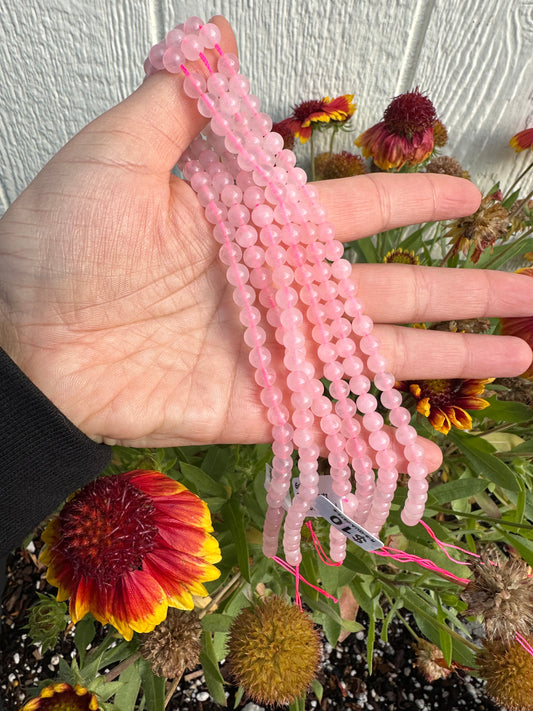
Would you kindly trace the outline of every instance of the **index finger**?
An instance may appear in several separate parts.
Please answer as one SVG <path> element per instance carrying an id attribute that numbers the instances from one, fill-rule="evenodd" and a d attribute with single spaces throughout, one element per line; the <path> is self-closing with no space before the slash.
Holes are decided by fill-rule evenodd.
<path id="1" fill-rule="evenodd" d="M 329 220 L 335 225 L 337 240 L 348 241 L 364 237 L 400 226 L 460 217 L 472 214 L 478 208 L 481 196 L 474 184 L 466 179 L 431 173 L 401 174 L 375 173 L 355 177 L 322 181 L 313 183 L 318 188 L 320 201 L 326 207 Z"/>

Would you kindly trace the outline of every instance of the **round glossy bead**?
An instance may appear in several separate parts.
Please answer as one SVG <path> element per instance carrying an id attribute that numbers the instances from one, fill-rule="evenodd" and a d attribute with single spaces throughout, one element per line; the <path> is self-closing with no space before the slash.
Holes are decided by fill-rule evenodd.
<path id="1" fill-rule="evenodd" d="M 423 459 L 425 455 L 425 451 L 423 446 L 419 444 L 415 443 L 409 445 L 405 447 L 404 452 L 405 457 L 409 461 L 417 461 Z"/>
<path id="2" fill-rule="evenodd" d="M 390 410 L 389 417 L 391 424 L 397 427 L 404 425 L 408 425 L 410 421 L 411 417 L 409 410 L 403 407 L 397 407 Z"/>
<path id="3" fill-rule="evenodd" d="M 369 412 L 363 416 L 363 425 L 367 431 L 375 433 L 383 427 L 383 417 L 379 413 L 375 412 Z"/>
<path id="4" fill-rule="evenodd" d="M 379 354 L 373 354 L 368 358 L 367 363 L 368 368 L 374 373 L 379 373 L 384 371 L 387 367 L 387 361 L 385 357 Z"/>
<path id="5" fill-rule="evenodd" d="M 206 81 L 204 77 L 197 72 L 192 72 L 185 76 L 183 83 L 183 90 L 190 98 L 197 99 L 205 93 L 206 87 Z"/>
<path id="6" fill-rule="evenodd" d="M 407 470 L 410 477 L 417 478 L 424 478 L 428 476 L 429 471 L 427 466 L 425 463 L 418 461 L 411 461 L 408 463 Z"/>
<path id="7" fill-rule="evenodd" d="M 199 59 L 200 53 L 203 52 L 204 46 L 202 40 L 198 36 L 192 35 L 186 35 L 181 43 L 181 50 L 185 56 L 185 58 L 191 61 L 195 61 Z"/>
<path id="8" fill-rule="evenodd" d="M 376 374 L 374 378 L 374 383 L 379 390 L 384 391 L 391 391 L 394 386 L 396 380 L 393 374 L 385 371 Z"/>
<path id="9" fill-rule="evenodd" d="M 358 335 L 363 336 L 370 334 L 373 328 L 373 323 L 372 319 L 368 316 L 364 315 L 360 315 L 353 323 L 352 327 L 354 332 Z"/>
<path id="10" fill-rule="evenodd" d="M 397 408 L 401 405 L 402 401 L 402 396 L 400 392 L 395 389 L 382 392 L 380 399 L 384 407 L 385 407 L 391 410 Z M 377 378 L 381 375 L 383 375 L 383 373 L 379 374 L 376 374 L 375 378 Z"/>
<path id="11" fill-rule="evenodd" d="M 370 445 L 373 449 L 377 451 L 385 449 L 390 446 L 390 438 L 387 433 L 382 430 L 372 431 L 369 436 L 368 440 Z"/>
<path id="12" fill-rule="evenodd" d="M 376 453 L 376 462 L 379 467 L 388 468 L 394 467 L 397 462 L 397 456 L 391 449 L 380 451 Z"/>
<path id="13" fill-rule="evenodd" d="M 185 56 L 176 45 L 170 45 L 165 50 L 162 59 L 164 69 L 171 73 L 179 73 L 185 60 Z"/>
<path id="14" fill-rule="evenodd" d="M 183 24 L 183 30 L 185 34 L 197 33 L 204 24 L 201 18 L 197 16 L 190 16 Z"/>
<path id="15" fill-rule="evenodd" d="M 220 30 L 215 24 L 211 23 L 207 23 L 199 28 L 199 37 L 203 43 L 206 48 L 214 48 L 216 44 L 220 43 L 221 35 Z"/>
<path id="16" fill-rule="evenodd" d="M 375 411 L 377 407 L 377 400 L 372 394 L 368 393 L 364 393 L 357 398 L 357 407 L 360 412 L 365 413 L 371 413 Z"/>
<path id="17" fill-rule="evenodd" d="M 149 53 L 148 58 L 152 66 L 158 71 L 164 69 L 163 58 L 166 48 L 166 44 L 163 40 L 155 45 L 151 48 Z"/>
<path id="18" fill-rule="evenodd" d="M 404 445 L 413 444 L 416 440 L 418 435 L 416 429 L 410 425 L 402 425 L 396 430 L 395 435 L 396 439 L 400 444 Z"/>

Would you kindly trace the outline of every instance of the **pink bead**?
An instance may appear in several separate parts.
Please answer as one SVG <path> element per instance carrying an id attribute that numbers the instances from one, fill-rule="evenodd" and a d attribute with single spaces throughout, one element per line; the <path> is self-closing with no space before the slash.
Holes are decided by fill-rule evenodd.
<path id="1" fill-rule="evenodd" d="M 227 215 L 225 206 L 221 202 L 217 201 L 210 201 L 207 205 L 205 209 L 205 216 L 208 221 L 212 224 L 220 223 L 225 221 Z"/>
<path id="2" fill-rule="evenodd" d="M 236 229 L 235 234 L 235 240 L 240 246 L 244 248 L 248 248 L 256 244 L 257 240 L 257 231 L 252 226 L 248 225 L 241 225 Z M 263 256 L 265 251 L 261 250 L 263 254 Z"/>
<path id="3" fill-rule="evenodd" d="M 351 492 L 351 484 L 347 481 L 334 480 L 332 484 L 332 488 L 334 492 L 337 496 L 343 496 Z"/>
<path id="4" fill-rule="evenodd" d="M 425 494 L 428 490 L 428 481 L 425 479 L 420 479 L 410 478 L 408 484 L 409 493 L 410 491 L 413 494 Z"/>
<path id="5" fill-rule="evenodd" d="M 350 392 L 348 383 L 343 380 L 339 380 L 331 383 L 329 388 L 330 396 L 338 400 L 343 400 L 347 398 Z"/>
<path id="6" fill-rule="evenodd" d="M 349 462 L 349 458 L 345 451 L 334 451 L 329 453 L 328 460 L 331 467 L 338 468 L 343 468 L 347 466 Z"/>
<path id="7" fill-rule="evenodd" d="M 266 387 L 272 385 L 276 380 L 276 374 L 274 370 L 270 368 L 266 368 L 255 373 L 254 377 L 258 385 L 262 387 Z"/>
<path id="8" fill-rule="evenodd" d="M 394 389 L 382 392 L 381 397 L 381 401 L 383 406 L 391 410 L 397 408 L 401 405 L 402 401 L 402 396 L 400 392 Z M 384 374 L 382 373 L 376 374 L 375 379 Z"/>
<path id="9" fill-rule="evenodd" d="M 358 410 L 363 413 L 371 413 L 375 411 L 377 407 L 377 400 L 372 394 L 368 393 L 364 393 L 358 397 L 356 402 Z"/>
<path id="10" fill-rule="evenodd" d="M 192 72 L 184 78 L 183 85 L 184 92 L 191 98 L 196 99 L 203 95 L 206 90 L 206 81 L 204 77 L 197 72 Z"/>
<path id="11" fill-rule="evenodd" d="M 396 439 L 400 444 L 404 445 L 413 444 L 416 440 L 418 436 L 416 429 L 410 425 L 402 425 L 396 430 L 395 435 Z"/>
<path id="12" fill-rule="evenodd" d="M 317 353 L 319 358 L 326 363 L 334 361 L 336 357 L 336 351 L 333 345 L 327 344 L 323 344 L 319 346 Z"/>
<path id="13" fill-rule="evenodd" d="M 353 356 L 343 359 L 343 368 L 347 376 L 356 376 L 360 375 L 363 369 L 363 364 L 360 358 Z M 351 380 L 350 382 L 350 388 L 351 386 Z"/>
<path id="14" fill-rule="evenodd" d="M 408 475 L 414 478 L 419 478 L 419 479 L 427 477 L 429 473 L 427 465 L 425 463 L 418 461 L 409 461 L 407 468 Z"/>
<path id="15" fill-rule="evenodd" d="M 260 323 L 261 317 L 261 313 L 256 307 L 248 305 L 242 309 L 239 315 L 241 323 L 245 326 L 254 326 Z M 270 360 L 270 352 L 265 348 L 262 347 L 257 349 L 255 348 L 250 352 L 249 357 L 250 363 L 255 366 L 259 366 L 261 364 L 267 364 Z"/>
<path id="16" fill-rule="evenodd" d="M 324 365 L 324 377 L 331 381 L 339 381 L 344 375 L 344 370 L 341 365 L 337 362 L 333 361 Z"/>
<path id="17" fill-rule="evenodd" d="M 354 332 L 358 335 L 363 336 L 370 334 L 373 328 L 373 323 L 372 319 L 368 316 L 364 315 L 360 315 L 357 319 L 353 321 L 352 327 Z"/>
<path id="18" fill-rule="evenodd" d="M 322 431 L 326 434 L 333 434 L 337 433 L 340 429 L 341 422 L 339 417 L 335 414 L 331 414 L 321 418 L 320 425 Z"/>
<path id="19" fill-rule="evenodd" d="M 316 461 L 320 453 L 318 445 L 314 444 L 307 447 L 301 448 L 299 450 L 299 457 L 304 461 Z"/>
<path id="20" fill-rule="evenodd" d="M 333 408 L 331 400 L 324 396 L 319 396 L 321 397 L 314 398 L 311 407 L 312 412 L 318 417 L 324 417 L 330 414 Z M 311 396 L 313 394 L 309 393 Z"/>
<path id="21" fill-rule="evenodd" d="M 350 419 L 353 418 L 356 412 L 356 406 L 354 402 L 350 399 L 341 400 L 335 403 L 335 412 L 342 418 L 346 418 Z M 356 430 L 356 434 L 357 432 L 360 430 Z"/>
<path id="22" fill-rule="evenodd" d="M 221 38 L 221 34 L 219 28 L 215 24 L 211 23 L 207 23 L 199 29 L 199 36 L 205 47 L 210 48 L 210 49 L 215 47 L 215 45 L 219 43 Z"/>
<path id="23" fill-rule="evenodd" d="M 163 60 L 163 56 L 166 48 L 166 44 L 163 40 L 155 45 L 151 48 L 149 53 L 148 58 L 152 66 L 158 71 L 164 68 Z"/>
<path id="24" fill-rule="evenodd" d="M 245 249 L 243 256 L 243 259 L 246 265 L 250 268 L 256 268 L 261 266 L 264 262 L 264 251 L 261 247 L 253 246 Z"/>
<path id="25" fill-rule="evenodd" d="M 386 450 L 384 451 L 380 451 L 376 453 L 376 462 L 379 467 L 387 468 L 391 468 L 395 466 L 397 462 L 397 455 L 391 450 Z"/>
<path id="26" fill-rule="evenodd" d="M 185 55 L 180 50 L 179 46 L 171 45 L 166 48 L 162 58 L 162 62 L 164 69 L 171 73 L 178 73 L 181 71 L 181 67 L 185 61 Z"/>
<path id="27" fill-rule="evenodd" d="M 374 378 L 374 383 L 379 390 L 384 391 L 390 391 L 394 386 L 395 382 L 395 378 L 393 374 L 385 371 L 376 374 Z"/>
<path id="28" fill-rule="evenodd" d="M 402 407 L 397 407 L 390 410 L 389 417 L 391 424 L 397 427 L 404 425 L 408 425 L 410 421 L 411 417 L 410 413 L 406 408 Z"/>
<path id="29" fill-rule="evenodd" d="M 368 440 L 370 445 L 375 451 L 379 451 L 388 448 L 390 445 L 390 439 L 387 433 L 382 430 L 378 430 L 370 433 Z"/>
<path id="30" fill-rule="evenodd" d="M 378 480 L 382 485 L 387 486 L 395 486 L 398 478 L 398 472 L 394 469 L 385 467 L 381 467 L 378 471 Z M 385 452 L 378 452 L 378 454 L 382 454 Z"/>
<path id="31" fill-rule="evenodd" d="M 370 388 L 370 380 L 366 376 L 360 375 L 356 375 L 350 379 L 349 383 L 350 389 L 354 394 L 361 395 L 367 393 Z"/>
<path id="32" fill-rule="evenodd" d="M 193 33 L 197 33 L 200 29 L 204 23 L 200 17 L 196 16 L 191 16 L 184 22 L 183 26 L 183 30 L 185 34 Z"/>
<path id="33" fill-rule="evenodd" d="M 379 340 L 374 335 L 371 334 L 364 336 L 360 339 L 360 347 L 363 352 L 368 355 L 372 355 L 376 353 L 379 349 L 381 344 Z"/>
<path id="34" fill-rule="evenodd" d="M 288 287 L 292 282 L 294 278 L 294 273 L 290 267 L 283 265 L 279 265 L 274 268 L 272 272 L 272 277 L 273 285 L 278 288 L 283 287 Z M 295 294 L 295 298 L 287 297 L 282 302 L 278 301 L 279 305 L 285 308 L 295 306 L 298 302 L 297 293 L 292 289 L 289 294 Z"/>
<path id="35" fill-rule="evenodd" d="M 383 417 L 379 413 L 375 412 L 369 412 L 363 416 L 363 425 L 367 431 L 375 433 L 383 427 Z"/>
<path id="36" fill-rule="evenodd" d="M 415 461 L 423 459 L 425 455 L 425 451 L 423 446 L 415 443 L 416 444 L 411 444 L 405 447 L 404 452 L 405 457 L 409 461 Z"/>
<path id="37" fill-rule="evenodd" d="M 326 448 L 331 452 L 339 452 L 345 449 L 346 443 L 345 438 L 341 434 L 337 433 L 329 434 L 325 437 Z"/>
<path id="38" fill-rule="evenodd" d="M 249 210 L 243 205 L 236 204 L 228 209 L 228 220 L 230 224 L 236 227 L 242 226 L 247 224 L 250 216 Z"/>
<path id="39" fill-rule="evenodd" d="M 316 440 L 311 430 L 300 430 L 298 429 L 294 431 L 293 441 L 296 447 L 309 447 Z"/>
<path id="40" fill-rule="evenodd" d="M 248 269 L 242 264 L 232 264 L 228 269 L 226 273 L 226 277 L 229 283 L 233 285 L 237 286 L 248 281 L 248 277 L 249 273 Z"/>
<path id="41" fill-rule="evenodd" d="M 378 354 L 374 354 L 369 357 L 367 361 L 367 365 L 369 369 L 374 373 L 379 373 L 384 371 L 387 367 L 387 361 L 385 357 Z"/>
<path id="42" fill-rule="evenodd" d="M 215 104 L 213 95 L 209 94 L 203 94 L 198 100 L 197 106 L 200 114 L 206 118 L 210 118 L 214 115 L 215 111 Z"/>
<path id="43" fill-rule="evenodd" d="M 306 410 L 310 408 L 313 400 L 312 396 L 304 391 L 299 391 L 301 392 L 296 392 L 291 395 L 291 405 L 297 410 Z"/>
<path id="44" fill-rule="evenodd" d="M 289 424 L 278 426 L 274 426 L 272 429 L 272 435 L 274 440 L 285 443 L 290 442 L 292 438 L 294 431 L 293 427 Z"/>

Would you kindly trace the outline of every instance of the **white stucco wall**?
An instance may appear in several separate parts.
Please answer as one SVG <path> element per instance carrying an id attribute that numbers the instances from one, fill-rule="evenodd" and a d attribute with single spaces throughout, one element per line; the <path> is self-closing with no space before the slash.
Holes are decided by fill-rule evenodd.
<path id="1" fill-rule="evenodd" d="M 239 45 L 243 72 L 251 79 L 253 90 L 262 100 L 262 107 L 278 120 L 284 117 L 292 104 L 310 98 L 354 92 L 358 108 L 354 123 L 357 134 L 379 119 L 391 97 L 418 85 L 433 101 L 451 136 L 447 151 L 460 160 L 483 190 L 499 178 L 505 187 L 526 165 L 531 153 L 517 156 L 508 146 L 509 136 L 533 123 L 533 1 L 525 0 L 224 0 L 218 2 L 158 0 L 3 0 L 0 10 L 0 209 L 1 213 L 62 144 L 91 119 L 130 93 L 142 80 L 142 62 L 150 46 L 176 24 L 192 14 L 207 18 L 216 13 L 225 15 L 234 27 Z M 347 136 L 339 147 L 349 149 L 354 136 Z"/>

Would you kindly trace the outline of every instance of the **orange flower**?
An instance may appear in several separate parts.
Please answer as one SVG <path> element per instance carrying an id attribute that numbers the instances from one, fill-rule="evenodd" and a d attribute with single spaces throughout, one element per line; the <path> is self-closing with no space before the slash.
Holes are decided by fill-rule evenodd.
<path id="1" fill-rule="evenodd" d="M 510 140 L 510 146 L 514 148 L 516 152 L 520 152 L 529 148 L 533 148 L 533 128 L 529 128 L 519 132 L 513 136 Z"/>
<path id="2" fill-rule="evenodd" d="M 434 126 L 437 122 L 435 109 L 431 101 L 417 90 L 396 96 L 384 112 L 383 120 L 368 129 L 355 140 L 355 144 L 362 149 L 363 156 L 372 158 L 375 164 L 382 170 L 400 169 L 404 165 L 414 165 L 422 163 L 431 155 L 434 149 Z M 441 134 L 444 128 L 438 121 Z"/>
<path id="3" fill-rule="evenodd" d="M 292 116 L 279 123 L 289 128 L 293 135 L 299 138 L 301 143 L 307 142 L 311 136 L 313 128 L 313 124 L 322 123 L 345 123 L 353 114 L 356 107 L 353 101 L 353 95 L 342 95 L 334 99 L 326 97 L 320 100 L 312 100 L 304 102 L 293 108 Z"/>
<path id="4" fill-rule="evenodd" d="M 484 391 L 485 385 L 493 381 L 493 378 L 481 380 L 469 379 L 471 380 L 455 379 L 428 380 L 417 382 L 403 382 L 398 385 L 399 389 L 409 391 L 417 401 L 416 409 L 419 413 L 428 418 L 433 427 L 444 434 L 448 434 L 452 425 L 461 430 L 466 430 L 472 428 L 472 418 L 465 410 L 480 410 L 490 406 L 489 402 L 479 397 Z"/>
<path id="5" fill-rule="evenodd" d="M 73 687 L 68 684 L 63 682 L 59 682 L 48 686 L 41 690 L 39 696 L 29 701 L 20 711 L 100 711 L 100 707 L 95 696 L 82 686 L 76 685 Z"/>
<path id="6" fill-rule="evenodd" d="M 533 349 L 533 316 L 527 316 L 525 317 L 517 317 L 513 318 L 509 317 L 500 319 L 500 332 L 505 335 L 515 336 L 521 338 L 527 342 L 529 346 Z M 518 269 L 516 273 L 523 274 L 533 278 L 533 267 Z M 533 364 L 531 364 L 527 370 L 523 373 L 521 377 L 533 380 Z"/>
<path id="7" fill-rule="evenodd" d="M 160 472 L 136 470 L 124 474 L 102 477 L 84 487 L 67 502 L 57 517 L 50 522 L 43 533 L 45 544 L 40 560 L 48 567 L 47 580 L 58 588 L 58 600 L 70 599 L 70 614 L 75 623 L 89 611 L 102 624 L 111 623 L 129 641 L 135 632 L 149 632 L 167 617 L 167 608 L 193 609 L 192 595 L 206 596 L 207 592 L 202 582 L 216 579 L 220 573 L 213 564 L 221 560 L 218 543 L 208 532 L 212 531 L 210 513 L 205 503 L 181 484 Z"/>

